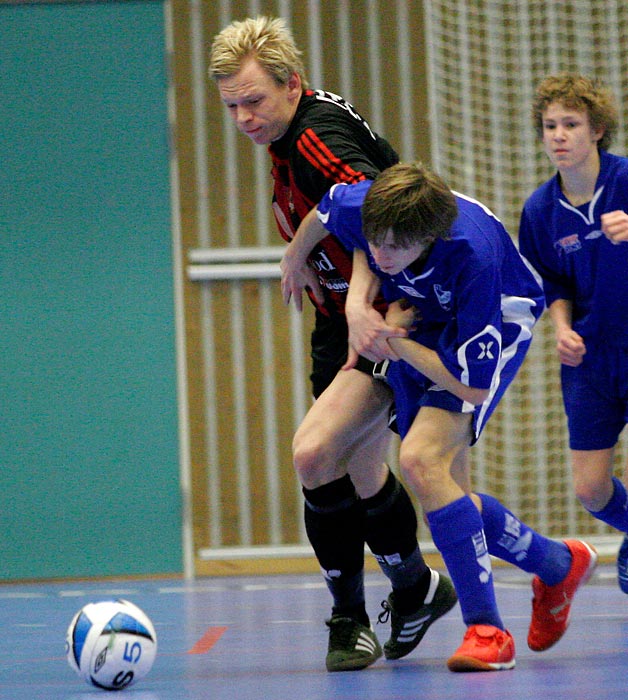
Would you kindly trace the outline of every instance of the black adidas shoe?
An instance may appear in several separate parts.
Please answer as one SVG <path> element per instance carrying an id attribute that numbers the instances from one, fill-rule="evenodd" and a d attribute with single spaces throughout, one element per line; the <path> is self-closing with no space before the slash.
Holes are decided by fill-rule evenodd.
<path id="1" fill-rule="evenodd" d="M 382 649 L 372 628 L 363 625 L 351 618 L 333 614 L 330 620 L 325 621 L 330 630 L 326 667 L 329 672 L 357 670 L 365 668 L 373 663 L 382 656 Z"/>
<path id="2" fill-rule="evenodd" d="M 423 638 L 430 625 L 454 607 L 457 601 L 457 597 L 453 584 L 449 578 L 431 569 L 431 582 L 424 602 L 415 613 L 408 615 L 401 615 L 395 611 L 394 602 L 394 592 L 389 595 L 388 599 L 382 602 L 383 612 L 379 613 L 378 620 L 381 624 L 387 622 L 389 617 L 391 621 L 391 637 L 384 645 L 384 652 L 386 659 L 392 660 L 404 657 L 416 648 Z"/>

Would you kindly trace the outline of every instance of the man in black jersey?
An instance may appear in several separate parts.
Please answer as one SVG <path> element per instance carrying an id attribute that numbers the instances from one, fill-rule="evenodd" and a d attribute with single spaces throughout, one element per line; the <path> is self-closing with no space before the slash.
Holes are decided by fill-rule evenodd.
<path id="1" fill-rule="evenodd" d="M 260 17 L 232 23 L 215 37 L 211 49 L 209 73 L 238 129 L 258 145 L 267 145 L 273 166 L 273 208 L 281 236 L 290 243 L 282 262 L 282 293 L 287 303 L 292 297 L 300 310 L 304 290 L 316 308 L 316 323 L 312 335 L 312 384 L 315 401 L 293 439 L 294 466 L 304 491 L 306 530 L 333 599 L 326 667 L 329 671 L 358 670 L 371 664 L 383 654 L 364 605 L 364 545 L 366 541 L 392 585 L 392 592 L 382 605 L 381 621 L 391 615 L 391 636 L 383 647 L 387 659 L 398 659 L 410 653 L 420 642 L 431 623 L 451 609 L 458 600 L 450 580 L 427 566 L 417 543 L 417 516 L 408 494 L 384 461 L 392 434 L 387 426 L 393 394 L 374 364 L 362 357 L 355 369 L 339 372 L 347 357 L 348 339 L 345 304 L 351 271 L 351 256 L 331 235 L 314 245 L 295 235 L 300 223 L 334 184 L 374 179 L 378 172 L 399 161 L 396 153 L 345 100 L 334 94 L 308 88 L 301 56 L 283 19 Z M 386 308 L 382 298 L 373 300 L 373 313 L 385 325 L 379 313 Z"/>

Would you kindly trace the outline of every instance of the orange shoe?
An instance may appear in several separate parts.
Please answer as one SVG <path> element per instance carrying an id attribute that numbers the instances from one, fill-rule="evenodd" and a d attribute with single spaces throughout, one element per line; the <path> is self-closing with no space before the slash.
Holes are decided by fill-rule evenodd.
<path id="1" fill-rule="evenodd" d="M 456 672 L 479 671 L 495 671 L 512 669 L 515 665 L 515 648 L 512 636 L 509 632 L 490 625 L 471 625 L 465 634 L 462 644 L 447 663 L 449 670 Z"/>
<path id="2" fill-rule="evenodd" d="M 549 648 L 559 641 L 569 626 L 571 606 L 575 594 L 579 587 L 585 584 L 589 579 L 596 567 L 598 557 L 596 549 L 582 541 L 574 540 L 564 540 L 572 555 L 572 562 L 570 570 L 562 582 L 552 586 L 545 585 L 537 575 L 532 582 L 532 587 L 534 596 L 532 602 L 532 616 L 528 634 L 528 647 L 534 651 L 543 651 Z"/>

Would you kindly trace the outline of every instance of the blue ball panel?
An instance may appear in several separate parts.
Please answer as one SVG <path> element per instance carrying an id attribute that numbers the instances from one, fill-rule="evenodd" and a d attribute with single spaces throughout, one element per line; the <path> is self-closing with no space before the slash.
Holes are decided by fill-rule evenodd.
<path id="1" fill-rule="evenodd" d="M 138 635 L 153 640 L 151 632 L 140 622 L 134 617 L 128 614 L 120 612 L 115 615 L 103 628 L 103 634 L 112 633 L 129 633 Z"/>
<path id="2" fill-rule="evenodd" d="M 82 650 L 89 632 L 92 626 L 92 622 L 84 612 L 81 612 L 74 627 L 72 635 L 72 649 L 75 661 L 78 667 L 80 668 L 80 661 Z"/>

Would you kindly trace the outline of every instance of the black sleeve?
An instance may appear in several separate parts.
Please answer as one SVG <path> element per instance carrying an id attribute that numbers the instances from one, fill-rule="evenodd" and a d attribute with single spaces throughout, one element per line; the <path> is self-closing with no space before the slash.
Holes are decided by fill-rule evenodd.
<path id="1" fill-rule="evenodd" d="M 327 124 L 307 128 L 300 133 L 293 144 L 292 153 L 292 166 L 297 185 L 304 195 L 313 202 L 318 202 L 331 186 L 339 182 L 353 183 L 368 179 L 374 179 L 379 172 L 398 161 L 398 156 L 386 140 L 367 132 L 358 122 L 334 121 L 330 120 Z"/>

